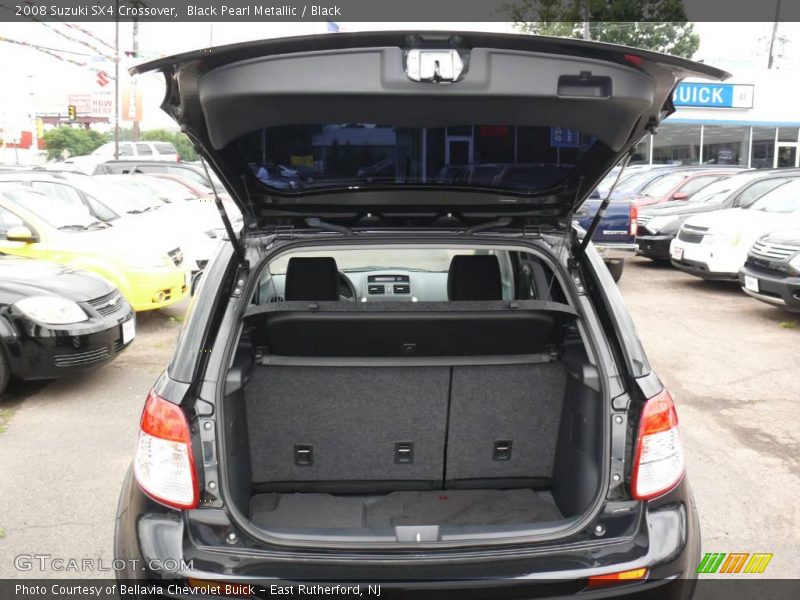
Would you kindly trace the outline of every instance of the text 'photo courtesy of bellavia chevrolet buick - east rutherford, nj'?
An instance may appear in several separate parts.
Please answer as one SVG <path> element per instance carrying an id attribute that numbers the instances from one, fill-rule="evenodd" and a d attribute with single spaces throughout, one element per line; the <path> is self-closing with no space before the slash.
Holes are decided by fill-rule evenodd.
<path id="1" fill-rule="evenodd" d="M 790 68 L 746 75 L 713 57 L 724 27 L 660 24 L 696 43 L 689 48 L 611 37 L 594 22 L 571 32 L 492 22 L 466 31 L 426 28 L 378 31 L 330 22 L 287 23 L 298 30 L 240 37 L 245 23 L 117 23 L 129 55 L 107 69 L 92 69 L 90 94 L 47 67 L 60 47 L 86 37 L 85 52 L 115 53 L 102 42 L 114 23 L 30 23 L 60 32 L 60 42 L 21 27 L 14 53 L 31 50 L 53 74 L 46 83 L 15 73 L 0 22 L 0 71 L 30 84 L 9 106 L 28 103 L 19 133 L 0 118 L 0 415 L 0 598 L 61 597 L 44 579 L 59 579 L 63 597 L 154 598 L 386 597 L 391 598 L 706 598 L 704 583 L 738 578 L 724 599 L 800 572 L 797 438 L 800 307 L 800 108 L 790 107 L 771 125 L 763 117 Z M 121 106 L 106 114 L 102 100 L 116 85 Z M 63 70 L 92 60 L 74 53 Z M 61 580 L 82 579 L 80 594 Z M 783 598 L 770 590 L 747 597 Z M 55 95 L 64 108 L 46 108 Z"/>

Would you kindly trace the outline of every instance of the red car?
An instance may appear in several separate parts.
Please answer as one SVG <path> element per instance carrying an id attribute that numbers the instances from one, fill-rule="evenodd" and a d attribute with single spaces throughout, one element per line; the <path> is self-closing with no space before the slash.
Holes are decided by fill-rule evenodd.
<path id="1" fill-rule="evenodd" d="M 631 199 L 633 206 L 640 207 L 666 203 L 670 201 L 687 200 L 695 193 L 714 182 L 728 177 L 742 171 L 742 168 L 723 169 L 716 168 L 707 171 L 681 170 L 668 173 L 658 178 L 648 185 L 635 197 Z"/>

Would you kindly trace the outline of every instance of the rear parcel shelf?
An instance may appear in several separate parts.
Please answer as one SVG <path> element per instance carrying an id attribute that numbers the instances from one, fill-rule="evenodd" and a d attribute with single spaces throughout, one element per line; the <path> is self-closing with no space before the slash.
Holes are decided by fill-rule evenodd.
<path id="1" fill-rule="evenodd" d="M 295 364 L 298 359 L 312 359 L 314 364 L 334 366 L 344 358 L 349 365 L 357 358 L 359 363 L 379 365 L 402 364 L 410 366 L 417 360 L 431 365 L 437 358 L 445 364 L 469 364 L 477 359 L 480 364 L 537 363 L 557 358 L 566 329 L 578 318 L 576 311 L 566 304 L 535 300 L 508 301 L 386 302 L 374 303 L 318 302 L 283 302 L 250 307 L 245 316 L 245 326 L 258 364 Z"/>

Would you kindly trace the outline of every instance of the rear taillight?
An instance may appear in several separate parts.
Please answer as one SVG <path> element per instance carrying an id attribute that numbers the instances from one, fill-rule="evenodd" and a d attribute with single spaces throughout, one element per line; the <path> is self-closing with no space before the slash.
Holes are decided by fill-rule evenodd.
<path id="1" fill-rule="evenodd" d="M 666 389 L 645 403 L 641 416 L 631 483 L 632 496 L 639 500 L 647 500 L 661 495 L 673 489 L 682 479 L 684 472 L 684 457 L 678 429 L 678 417 L 672 398 Z"/>
<path id="2" fill-rule="evenodd" d="M 151 392 L 148 397 L 141 417 L 139 438 L 134 463 L 134 474 L 139 485 L 146 494 L 156 501 L 171 507 L 182 509 L 196 508 L 198 504 L 198 487 L 191 445 L 189 424 L 181 408 Z"/>
<path id="3" fill-rule="evenodd" d="M 629 236 L 635 237 L 637 233 L 638 225 L 638 209 L 635 205 L 631 205 L 630 210 L 630 225 Z"/>

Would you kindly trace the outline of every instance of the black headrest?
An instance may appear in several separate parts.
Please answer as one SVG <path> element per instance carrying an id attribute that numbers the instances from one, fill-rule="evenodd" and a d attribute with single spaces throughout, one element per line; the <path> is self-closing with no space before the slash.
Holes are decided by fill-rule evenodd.
<path id="1" fill-rule="evenodd" d="M 285 281 L 284 297 L 286 301 L 334 301 L 339 300 L 338 287 L 338 268 L 334 258 L 330 257 L 291 257 L 288 263 Z"/>
<path id="2" fill-rule="evenodd" d="M 448 277 L 448 299 L 454 301 L 475 301 L 502 300 L 502 287 L 499 261 L 495 255 L 456 255 L 451 260 Z"/>

